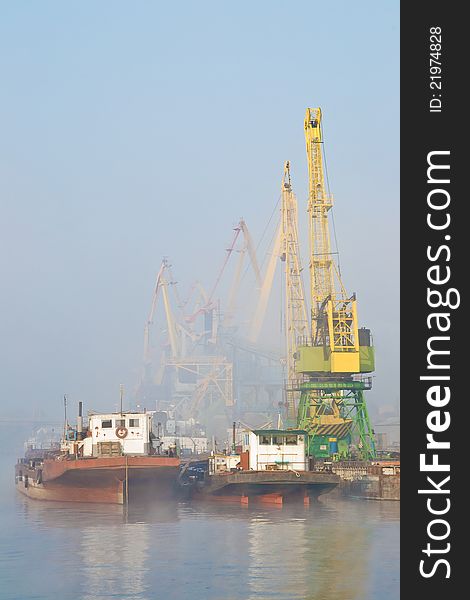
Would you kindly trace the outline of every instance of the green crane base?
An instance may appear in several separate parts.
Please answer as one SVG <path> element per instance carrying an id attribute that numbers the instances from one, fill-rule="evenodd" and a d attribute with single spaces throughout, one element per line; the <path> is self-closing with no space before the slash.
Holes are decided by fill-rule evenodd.
<path id="1" fill-rule="evenodd" d="M 324 458 L 336 455 L 346 457 L 350 452 L 350 445 L 355 443 L 360 459 L 369 460 L 376 458 L 376 452 L 374 434 L 369 418 L 363 390 L 367 388 L 367 383 L 360 381 L 310 381 L 300 385 L 301 394 L 298 411 L 297 427 L 304 429 L 308 432 L 309 440 L 309 454 L 317 458 Z"/>

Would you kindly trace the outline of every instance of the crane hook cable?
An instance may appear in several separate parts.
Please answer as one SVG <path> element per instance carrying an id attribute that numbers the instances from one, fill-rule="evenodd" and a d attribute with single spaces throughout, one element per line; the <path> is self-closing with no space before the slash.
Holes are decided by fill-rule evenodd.
<path id="1" fill-rule="evenodd" d="M 326 180 L 327 184 L 328 196 L 331 197 L 331 191 L 329 181 L 328 169 L 327 162 L 324 137 L 323 132 L 323 121 L 320 125 L 321 129 L 321 133 L 323 142 L 322 146 L 324 165 L 325 163 L 325 170 Z M 332 222 L 333 232 L 335 244 L 338 263 L 338 271 L 341 278 L 341 273 L 340 256 L 338 243 L 337 239 L 335 223 L 334 216 L 334 208 L 332 205 L 331 210 Z"/>

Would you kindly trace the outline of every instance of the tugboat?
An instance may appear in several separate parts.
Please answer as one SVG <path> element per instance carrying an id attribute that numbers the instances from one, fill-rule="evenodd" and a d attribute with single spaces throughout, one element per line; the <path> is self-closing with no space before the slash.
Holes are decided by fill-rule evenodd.
<path id="1" fill-rule="evenodd" d="M 258 430 L 246 430 L 243 434 L 243 442 L 239 453 L 235 452 L 235 439 L 232 454 L 219 454 L 213 453 L 205 460 L 190 461 L 182 465 L 179 477 L 180 486 L 190 498 L 213 499 L 238 502 L 245 504 L 252 502 L 263 502 L 281 505 L 288 500 L 302 500 L 305 504 L 336 487 L 340 481 L 340 477 L 328 470 L 316 470 L 312 458 L 306 455 L 307 441 L 307 432 L 303 430 L 260 429 Z"/>
<path id="2" fill-rule="evenodd" d="M 158 435 L 158 429 L 154 430 L 152 414 L 147 412 L 89 413 L 87 426 L 83 427 L 82 406 L 80 401 L 76 428 L 66 426 L 59 449 L 41 450 L 29 449 L 24 458 L 19 459 L 15 467 L 15 479 L 16 489 L 28 497 L 41 500 L 125 504 L 145 493 L 155 498 L 169 498 L 173 495 L 180 465 L 175 446 L 162 451 L 162 443 Z"/>

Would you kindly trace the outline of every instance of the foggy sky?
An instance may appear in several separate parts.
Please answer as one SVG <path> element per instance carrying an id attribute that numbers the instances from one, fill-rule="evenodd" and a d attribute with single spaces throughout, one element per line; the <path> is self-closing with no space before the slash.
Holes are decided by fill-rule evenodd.
<path id="1" fill-rule="evenodd" d="M 202 1 L 196 2 L 4 2 L 0 22 L 1 123 L 0 152 L 1 251 L 0 348 L 2 413 L 62 415 L 62 395 L 67 392 L 72 402 L 83 400 L 87 409 L 115 409 L 121 381 L 130 400 L 141 366 L 143 328 L 149 308 L 155 276 L 163 256 L 169 256 L 182 288 L 188 288 L 195 276 L 210 288 L 232 236 L 232 229 L 243 216 L 257 241 L 278 199 L 284 160 L 290 160 L 300 219 L 306 220 L 307 172 L 303 132 L 305 107 L 322 106 L 330 186 L 335 198 L 335 220 L 344 282 L 349 292 L 357 292 L 360 324 L 373 329 L 378 364 L 373 390 L 368 396 L 373 405 L 396 405 L 398 398 L 398 333 L 399 155 L 398 2 L 293 2 L 268 1 L 227 3 Z M 308 253 L 305 224 L 302 228 L 304 257 Z"/>

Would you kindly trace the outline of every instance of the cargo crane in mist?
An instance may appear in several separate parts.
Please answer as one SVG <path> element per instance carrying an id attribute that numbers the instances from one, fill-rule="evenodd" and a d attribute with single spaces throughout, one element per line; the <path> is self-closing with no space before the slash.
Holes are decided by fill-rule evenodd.
<path id="1" fill-rule="evenodd" d="M 292 188 L 290 168 L 290 161 L 285 161 L 281 185 L 279 220 L 276 229 L 268 263 L 253 317 L 250 332 L 250 339 L 252 343 L 256 343 L 260 334 L 266 315 L 268 303 L 272 293 L 275 272 L 280 260 L 283 268 L 284 308 L 282 317 L 285 342 L 285 354 L 284 358 L 285 368 L 285 401 L 282 416 L 286 424 L 295 426 L 299 396 L 299 385 L 304 380 L 304 376 L 295 370 L 295 353 L 298 340 L 309 337 L 309 323 L 302 272 L 302 266 L 298 228 L 298 204 Z"/>
<path id="2" fill-rule="evenodd" d="M 224 260 L 208 293 L 199 281 L 192 284 L 187 298 L 181 300 L 168 258 L 163 259 L 156 278 L 149 315 L 144 328 L 144 352 L 142 373 L 135 397 L 147 406 L 156 404 L 159 411 L 171 413 L 176 421 L 200 422 L 208 432 L 222 434 L 233 420 L 254 420 L 256 424 L 266 421 L 273 411 L 278 409 L 277 397 L 281 395 L 280 357 L 239 335 L 241 317 L 238 310 L 241 282 L 250 269 L 254 277 L 253 291 L 256 295 L 263 286 L 263 280 L 256 256 L 256 250 L 246 223 L 242 219 L 234 229 L 232 240 L 226 251 Z M 238 255 L 227 294 L 220 292 L 221 283 L 226 276 L 231 258 Z M 164 321 L 164 330 L 156 339 L 154 330 L 156 310 L 160 304 Z M 156 356 L 155 342 L 160 343 L 160 354 Z M 226 296 L 226 301 L 221 302 L 219 295 Z M 271 373 L 279 371 L 278 379 Z"/>
<path id="3" fill-rule="evenodd" d="M 300 391 L 297 425 L 309 432 L 309 453 L 316 457 L 327 457 L 333 454 L 348 455 L 351 443 L 356 439 L 359 453 L 364 460 L 375 457 L 374 435 L 368 415 L 364 391 L 371 388 L 371 378 L 363 376 L 374 371 L 374 349 L 372 345 L 370 330 L 358 327 L 357 304 L 356 297 L 347 293 L 331 249 L 329 222 L 329 212 L 333 205 L 333 199 L 326 185 L 323 159 L 322 114 L 320 108 L 307 108 L 304 124 L 308 167 L 309 193 L 308 202 L 311 333 L 309 337 L 298 339 L 295 354 L 295 371 L 307 379 L 298 386 L 294 384 L 293 389 Z"/>
<path id="4" fill-rule="evenodd" d="M 333 201 L 325 178 L 321 109 L 308 108 L 304 122 L 308 167 L 309 294 L 305 294 L 298 227 L 298 208 L 291 181 L 290 162 L 285 162 L 281 183 L 279 219 L 267 255 L 267 266 L 262 270 L 258 264 L 257 252 L 245 222 L 241 220 L 236 227 L 221 267 L 209 292 L 199 283 L 194 283 L 186 300 L 181 302 L 168 260 L 164 259 L 158 274 L 144 336 L 144 367 L 139 394 L 148 397 L 149 382 L 154 383 L 152 395 L 161 410 L 172 410 L 182 419 L 199 419 L 220 431 L 235 419 L 259 426 L 259 415 L 273 425 L 274 415 L 287 426 L 305 429 L 309 435 L 309 455 L 324 459 L 334 454 L 345 457 L 356 447 L 355 455 L 368 459 L 375 456 L 375 443 L 364 394 L 371 386 L 371 377 L 365 376 L 374 371 L 374 351 L 369 330 L 358 326 L 356 297 L 347 293 L 331 246 L 329 216 Z M 259 342 L 272 294 L 276 269 L 282 263 L 284 356 L 262 348 Z M 255 299 L 247 333 L 240 336 L 240 316 L 236 310 L 241 281 L 250 266 L 255 278 Z M 160 293 L 162 297 L 166 324 L 166 340 L 156 369 L 151 357 L 150 331 Z M 226 302 L 218 299 L 220 284 L 232 256 L 239 254 Z"/>
<path id="5" fill-rule="evenodd" d="M 284 265 L 284 286 L 285 292 L 284 327 L 286 342 L 286 376 L 287 380 L 286 393 L 286 418 L 287 424 L 295 424 L 299 396 L 298 387 L 305 377 L 295 369 L 295 355 L 297 340 L 309 337 L 309 325 L 303 279 L 298 230 L 298 210 L 297 201 L 292 189 L 289 160 L 285 163 L 281 189 L 281 239 L 280 258 Z"/>
<path id="6" fill-rule="evenodd" d="M 367 459 L 375 456 L 374 437 L 363 392 L 371 387 L 371 378 L 364 375 L 374 371 L 374 349 L 372 345 L 370 330 L 358 327 L 356 295 L 348 295 L 342 281 L 339 266 L 335 261 L 331 246 L 329 223 L 329 212 L 333 205 L 333 198 L 327 189 L 323 159 L 322 118 L 320 108 L 308 108 L 304 123 L 308 168 L 309 193 L 307 206 L 309 243 L 309 299 L 304 292 L 298 230 L 297 202 L 292 190 L 289 161 L 285 164 L 281 192 L 281 213 L 252 324 L 250 338 L 256 344 L 261 331 L 273 285 L 275 271 L 280 258 L 284 262 L 283 283 L 285 290 L 284 322 L 286 378 L 284 419 L 289 427 L 294 425 L 309 432 L 309 454 L 319 458 L 326 458 L 332 455 L 349 456 L 351 445 L 356 444 L 361 457 Z M 307 318 L 309 303 L 311 319 Z"/>

